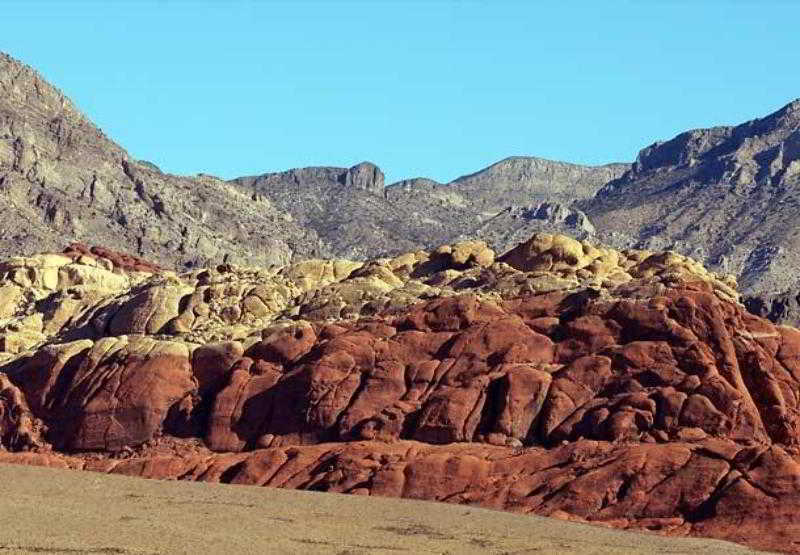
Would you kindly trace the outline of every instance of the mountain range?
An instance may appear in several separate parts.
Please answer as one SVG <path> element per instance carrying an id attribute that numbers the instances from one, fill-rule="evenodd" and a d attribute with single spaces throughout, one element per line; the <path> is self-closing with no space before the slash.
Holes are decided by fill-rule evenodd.
<path id="1" fill-rule="evenodd" d="M 311 167 L 226 180 L 205 174 L 179 176 L 163 173 L 153 164 L 135 159 L 84 116 L 73 102 L 31 68 L 0 53 L 0 254 L 30 254 L 44 250 L 61 250 L 72 241 L 99 244 L 145 257 L 171 269 L 187 269 L 225 262 L 269 266 L 310 258 L 333 257 L 367 259 L 479 237 L 501 252 L 539 231 L 555 231 L 621 248 L 669 249 L 694 257 L 713 270 L 736 275 L 749 308 L 776 321 L 797 321 L 800 259 L 800 237 L 793 223 L 800 201 L 800 100 L 791 103 L 772 114 L 737 126 L 692 130 L 642 149 L 634 162 L 591 167 L 530 157 L 511 157 L 446 184 L 421 177 L 386 184 L 380 168 L 367 161 L 349 168 Z"/>

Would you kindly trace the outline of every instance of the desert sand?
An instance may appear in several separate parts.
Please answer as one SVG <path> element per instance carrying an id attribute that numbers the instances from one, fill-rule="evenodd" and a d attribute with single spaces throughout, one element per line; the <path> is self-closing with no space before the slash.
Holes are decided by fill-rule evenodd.
<path id="1" fill-rule="evenodd" d="M 4 484 L 0 508 L 0 553 L 307 553 L 370 554 L 427 553 L 435 554 L 488 553 L 753 553 L 750 549 L 726 542 L 691 538 L 667 538 L 652 534 L 639 534 L 539 517 L 440 503 L 255 487 L 138 479 L 96 473 L 0 464 L 0 483 Z"/>

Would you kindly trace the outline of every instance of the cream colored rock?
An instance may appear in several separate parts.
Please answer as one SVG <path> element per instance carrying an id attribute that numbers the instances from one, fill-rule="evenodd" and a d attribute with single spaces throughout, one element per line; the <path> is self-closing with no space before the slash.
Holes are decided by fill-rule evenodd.
<path id="1" fill-rule="evenodd" d="M 94 266 L 89 266 L 78 264 L 70 264 L 59 268 L 57 287 L 64 288 L 79 285 L 88 285 L 111 291 L 116 291 L 121 290 L 131 285 L 131 280 L 128 275 L 118 274 L 105 269 Z"/>
<path id="2" fill-rule="evenodd" d="M 15 258 L 0 264 L 0 316 L 11 317 L 17 329 L 6 329 L 4 342 L 17 353 L 64 332 L 78 338 L 133 334 L 171 336 L 183 342 L 200 344 L 216 341 L 238 341 L 251 344 L 269 327 L 294 319 L 325 321 L 370 316 L 406 307 L 421 300 L 470 292 L 490 302 L 522 295 L 593 288 L 610 291 L 625 286 L 630 295 L 645 280 L 652 291 L 694 281 L 707 282 L 721 299 L 738 301 L 735 279 L 710 273 L 697 262 L 680 254 L 630 250 L 620 251 L 559 235 L 538 233 L 499 258 L 483 241 L 465 241 L 427 251 L 413 251 L 390 258 L 361 262 L 345 260 L 307 260 L 271 270 L 228 265 L 196 270 L 179 276 L 166 272 L 155 274 L 110 271 L 114 265 L 104 258 L 83 255 L 72 258 L 56 255 Z M 37 329 L 19 327 L 19 319 L 35 312 L 41 313 L 42 325 Z"/>
<path id="3" fill-rule="evenodd" d="M 8 284 L 6 285 L 0 285 L 0 320 L 8 318 L 16 314 L 18 306 L 23 297 L 23 288 L 15 284 Z"/>
<path id="4" fill-rule="evenodd" d="M 282 275 L 302 289 L 307 290 L 314 289 L 345 278 L 354 270 L 361 267 L 363 263 L 344 260 L 337 260 L 329 261 L 325 260 L 313 259 L 293 264 L 283 269 Z"/>
<path id="5" fill-rule="evenodd" d="M 450 253 L 453 264 L 460 265 L 465 265 L 471 263 L 480 266 L 489 266 L 494 262 L 495 254 L 484 241 L 465 241 L 454 244 L 451 248 Z"/>
<path id="6" fill-rule="evenodd" d="M 0 326 L 0 351 L 12 353 L 20 353 L 43 342 L 47 338 L 43 333 L 43 317 L 41 313 L 34 313 L 27 316 L 19 317 L 13 319 Z"/>
<path id="7" fill-rule="evenodd" d="M 171 285 L 165 284 L 147 288 L 126 300 L 110 320 L 109 327 L 109 332 L 115 335 L 138 333 L 143 334 L 155 334 L 160 332 L 168 322 L 179 315 L 179 303 L 184 296 L 192 293 L 193 289 L 186 285 Z"/>

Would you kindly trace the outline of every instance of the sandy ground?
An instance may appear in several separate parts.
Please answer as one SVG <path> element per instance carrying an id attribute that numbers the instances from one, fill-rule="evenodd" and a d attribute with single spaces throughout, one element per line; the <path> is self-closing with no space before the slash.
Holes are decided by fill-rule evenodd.
<path id="1" fill-rule="evenodd" d="M 0 553 L 239 553 L 344 554 L 595 553 L 752 553 L 738 545 L 710 540 L 665 538 L 655 535 L 629 533 L 556 520 L 446 504 L 253 487 L 150 480 L 24 466 L 0 465 Z"/>

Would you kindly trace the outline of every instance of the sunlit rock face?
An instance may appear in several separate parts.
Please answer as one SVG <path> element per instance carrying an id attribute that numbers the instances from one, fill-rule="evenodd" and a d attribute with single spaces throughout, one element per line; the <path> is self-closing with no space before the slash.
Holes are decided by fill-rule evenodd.
<path id="1" fill-rule="evenodd" d="M 792 515 L 800 489 L 800 467 L 797 462 L 800 331 L 749 314 L 739 302 L 735 279 L 710 272 L 693 260 L 672 252 L 620 251 L 559 235 L 537 234 L 500 256 L 481 241 L 469 241 L 363 262 L 322 259 L 266 268 L 225 265 L 178 274 L 107 249 L 73 246 L 64 253 L 12 258 L 0 264 L 3 318 L 0 322 L 0 461 L 61 466 L 146 477 L 188 479 L 448 501 L 668 533 L 713 536 L 764 548 L 791 550 L 797 533 Z"/>

